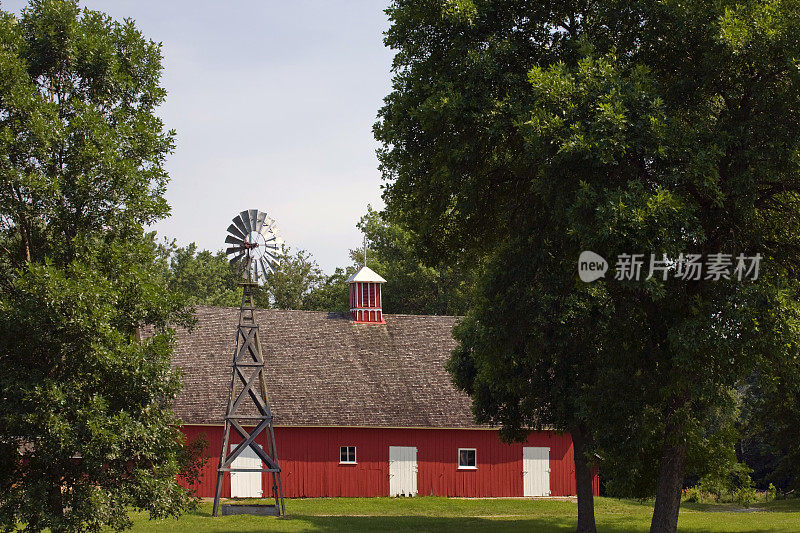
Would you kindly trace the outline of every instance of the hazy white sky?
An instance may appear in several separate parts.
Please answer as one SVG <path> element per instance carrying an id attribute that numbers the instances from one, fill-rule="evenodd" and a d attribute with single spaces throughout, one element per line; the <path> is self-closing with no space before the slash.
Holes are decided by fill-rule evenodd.
<path id="1" fill-rule="evenodd" d="M 167 164 L 171 179 L 167 194 L 173 215 L 155 226 L 160 234 L 213 251 L 223 247 L 229 220 L 242 209 L 257 208 L 274 216 L 288 245 L 310 251 L 325 271 L 348 264 L 348 249 L 359 246 L 362 239 L 355 225 L 369 203 L 380 209 L 380 178 L 371 128 L 383 98 L 389 91 L 392 53 L 382 45 L 382 34 L 387 28 L 386 0 L 247 1 L 233 2 L 128 0 L 83 0 L 81 5 L 103 11 L 117 19 L 132 18 L 147 37 L 163 43 L 164 67 L 163 83 L 169 94 L 160 112 L 167 127 L 177 130 L 177 145 Z M 19 13 L 26 1 L 1 1 L 3 9 Z"/>

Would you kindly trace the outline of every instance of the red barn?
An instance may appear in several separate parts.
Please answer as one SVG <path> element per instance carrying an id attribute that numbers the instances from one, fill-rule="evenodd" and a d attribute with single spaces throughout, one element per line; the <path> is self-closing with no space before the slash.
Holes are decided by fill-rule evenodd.
<path id="1" fill-rule="evenodd" d="M 256 311 L 264 355 L 285 497 L 424 495 L 469 497 L 512 496 L 563 496 L 575 494 L 573 448 L 569 435 L 548 431 L 532 432 L 525 443 L 501 444 L 496 430 L 473 422 L 469 398 L 454 388 L 444 365 L 456 343 L 450 333 L 457 319 L 449 316 L 383 315 L 380 308 L 381 278 L 366 267 L 351 278 L 351 314 L 345 315 L 322 312 L 266 310 Z M 197 326 L 190 332 L 180 330 L 173 364 L 182 369 L 184 386 L 174 408 L 183 422 L 182 430 L 190 440 L 203 435 L 208 442 L 210 459 L 203 472 L 197 495 L 213 497 L 227 401 L 238 309 L 201 307 L 197 311 Z M 271 492 L 267 473 L 235 472 L 225 478 L 222 496 L 257 497 Z M 257 456 L 249 450 L 236 461 L 235 467 L 261 466 Z M 592 481 L 597 495 L 597 477 Z"/>

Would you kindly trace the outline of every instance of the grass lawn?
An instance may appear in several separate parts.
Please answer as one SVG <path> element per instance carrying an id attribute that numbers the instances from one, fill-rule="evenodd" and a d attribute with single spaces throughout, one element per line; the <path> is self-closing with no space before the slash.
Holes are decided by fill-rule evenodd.
<path id="1" fill-rule="evenodd" d="M 205 532 L 316 531 L 450 531 L 464 533 L 475 531 L 512 531 L 561 532 L 574 530 L 577 514 L 577 504 L 567 501 L 507 499 L 453 499 L 433 497 L 410 498 L 330 498 L 286 500 L 287 517 L 228 516 L 211 518 L 211 502 L 203 502 L 197 510 L 177 520 L 149 521 L 146 514 L 136 514 L 133 532 L 178 531 L 197 533 Z M 682 504 L 679 522 L 679 531 L 750 532 L 782 531 L 787 532 L 800 532 L 800 498 L 757 505 L 747 513 L 732 505 Z M 609 532 L 629 532 L 648 531 L 653 503 L 607 498 L 595 498 L 598 530 Z"/>

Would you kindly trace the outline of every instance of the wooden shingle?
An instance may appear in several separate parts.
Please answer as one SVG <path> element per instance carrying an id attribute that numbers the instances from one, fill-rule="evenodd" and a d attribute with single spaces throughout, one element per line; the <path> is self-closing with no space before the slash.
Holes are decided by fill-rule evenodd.
<path id="1" fill-rule="evenodd" d="M 280 310 L 258 310 L 256 314 L 265 358 L 268 393 L 277 426 L 415 427 L 478 428 L 472 419 L 469 397 L 454 388 L 444 366 L 455 344 L 450 331 L 458 319 L 446 316 L 385 315 L 386 325 L 353 323 L 347 316 L 323 312 Z M 180 330 L 172 365 L 181 369 L 184 387 L 175 404 L 175 411 L 185 424 L 221 424 L 226 406 L 238 312 L 236 308 L 198 307 L 197 324 L 193 331 Z"/>

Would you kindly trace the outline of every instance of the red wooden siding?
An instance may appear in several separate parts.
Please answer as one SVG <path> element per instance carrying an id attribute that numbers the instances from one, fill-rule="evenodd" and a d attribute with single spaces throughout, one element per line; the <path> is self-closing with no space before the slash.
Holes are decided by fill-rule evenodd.
<path id="1" fill-rule="evenodd" d="M 498 439 L 496 431 L 488 430 L 279 427 L 275 429 L 285 497 L 385 496 L 389 494 L 389 446 L 417 446 L 418 480 L 418 495 L 473 497 L 522 496 L 522 446 L 550 447 L 550 489 L 553 496 L 575 495 L 573 451 L 571 437 L 553 432 L 532 432 L 525 444 L 503 444 Z M 222 435 L 222 426 L 185 426 L 181 429 L 190 441 L 204 433 L 209 445 L 207 451 L 210 458 L 203 471 L 198 496 L 213 497 Z M 457 448 L 477 448 L 477 470 L 457 470 Z M 357 464 L 339 465 L 340 446 L 357 446 Z M 271 494 L 271 480 L 264 474 L 263 484 L 265 496 Z M 223 486 L 223 496 L 230 495 L 230 481 L 226 475 Z M 599 494 L 599 482 L 596 474 L 593 479 L 594 493 Z M 262 433 L 257 442 L 265 445 Z"/>
<path id="2" fill-rule="evenodd" d="M 385 323 L 383 319 L 381 305 L 381 284 L 376 282 L 352 282 L 350 285 L 350 311 L 351 319 L 356 322 L 375 323 Z"/>

